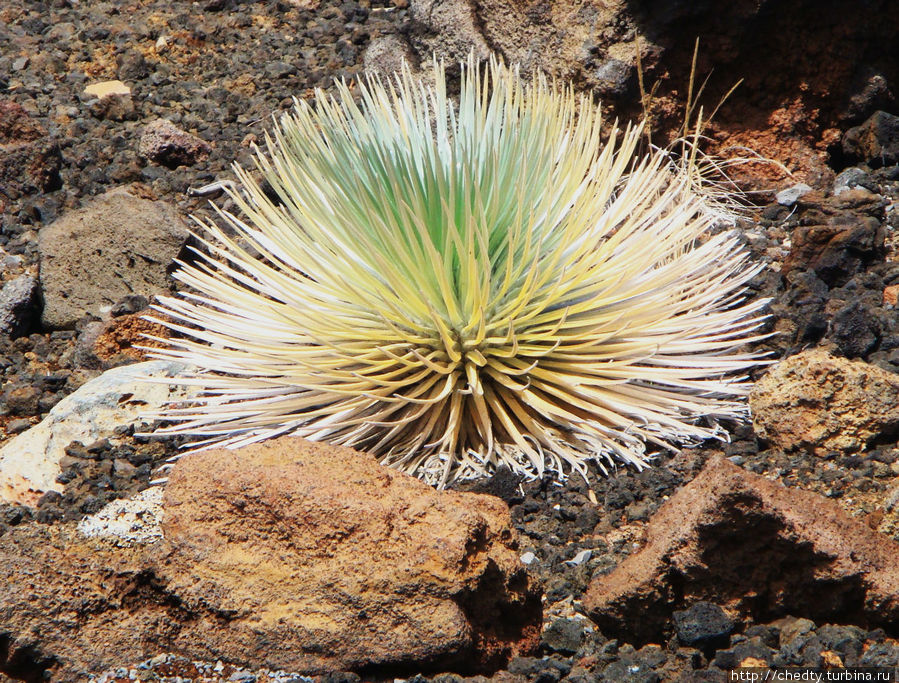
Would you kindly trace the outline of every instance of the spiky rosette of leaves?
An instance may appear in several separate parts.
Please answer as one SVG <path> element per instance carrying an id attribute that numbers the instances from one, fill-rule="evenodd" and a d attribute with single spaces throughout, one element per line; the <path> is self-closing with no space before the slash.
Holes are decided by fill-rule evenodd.
<path id="1" fill-rule="evenodd" d="M 537 74 L 529 83 L 495 60 L 485 70 L 463 64 L 458 105 L 448 98 L 442 66 L 429 86 L 405 72 L 387 84 L 375 77 L 302 102 L 280 119 L 255 163 L 270 187 L 267 193 L 246 169 L 235 168 L 242 190 L 229 193 L 240 212 L 217 211 L 224 226 L 205 221 L 199 260 L 176 273 L 186 290 L 158 305 L 169 327 L 182 334 L 156 355 L 183 360 L 198 370 L 182 381 L 202 389 L 192 403 L 167 410 L 170 431 L 206 437 L 201 444 L 241 445 L 287 432 L 373 452 L 385 463 L 441 484 L 503 464 L 526 473 L 583 471 L 588 460 L 644 465 L 646 443 L 664 446 L 719 435 L 716 419 L 742 417 L 748 384 L 740 375 L 758 359 L 742 348 L 758 335 L 760 301 L 745 303 L 743 287 L 755 273 L 733 233 L 712 230 L 714 220 L 689 173 L 661 152 L 638 155 L 639 125 L 601 137 L 601 114 L 592 101 Z"/>

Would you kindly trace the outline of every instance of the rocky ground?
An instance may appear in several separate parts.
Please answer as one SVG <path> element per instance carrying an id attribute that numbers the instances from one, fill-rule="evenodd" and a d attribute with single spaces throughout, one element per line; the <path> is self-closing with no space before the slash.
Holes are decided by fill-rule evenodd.
<path id="1" fill-rule="evenodd" d="M 523 652 L 490 667 L 489 677 L 512 681 L 723 681 L 733 666 L 899 666 L 899 585 L 884 558 L 899 556 L 899 320 L 899 119 L 890 49 L 891 3 L 874 3 L 845 23 L 817 11 L 808 31 L 843 26 L 843 47 L 827 69 L 785 50 L 775 96 L 752 78 L 709 132 L 716 147 L 748 144 L 788 168 L 791 178 L 760 164 L 743 181 L 757 191 L 740 225 L 750 250 L 767 265 L 752 284 L 751 295 L 771 298 L 769 329 L 778 333 L 761 344 L 779 364 L 777 382 L 760 383 L 752 399 L 756 423 L 729 426 L 731 441 L 659 456 L 652 469 L 557 482 L 520 482 L 507 473 L 465 488 L 505 500 L 531 587 L 542 594 L 543 630 Z M 272 114 L 340 77 L 352 78 L 364 68 L 387 69 L 403 54 L 418 60 L 434 48 L 449 56 L 491 49 L 570 78 L 608 99 L 613 111 L 630 112 L 639 99 L 631 48 L 643 44 L 648 75 L 662 83 L 651 106 L 661 137 L 675 129 L 693 42 L 675 39 L 697 9 L 652 18 L 652 3 L 534 3 L 524 10 L 501 3 L 301 0 L 243 3 L 230 0 L 103 2 L 0 3 L 0 463 L 12 471 L 3 449 L 49 416 L 78 412 L 90 400 L 73 394 L 108 369 L 142 360 L 140 333 L 162 333 L 139 315 L 153 295 L 172 286 L 170 263 L 188 240 L 183 215 L 208 213 L 206 197 L 187 191 L 230 176 L 231 161 L 250 167 L 252 143 L 262 141 Z M 49 479 L 60 490 L 0 505 L 0 538 L 54 547 L 56 536 L 113 500 L 143 491 L 179 443 L 142 434 L 150 428 L 115 411 L 151 400 L 112 392 L 110 413 L 81 419 L 110 429 L 53 432 L 61 470 Z M 213 658 L 201 661 L 145 648 L 146 662 L 94 672 L 100 681 L 298 681 L 306 677 Z M 29 640 L 0 609 L 0 679 L 39 680 L 59 669 L 38 635 Z M 728 22 L 747 20 L 757 38 L 773 20 L 768 2 L 756 14 L 701 21 L 715 37 L 704 59 L 722 63 L 713 85 L 739 73 L 747 51 Z M 688 587 L 655 571 L 646 585 L 666 596 L 645 619 L 617 569 L 626 559 L 650 572 L 655 547 L 684 555 Z M 450 683 L 460 676 L 409 660 L 396 669 L 364 665 L 319 675 L 329 683 L 393 676 Z M 101 613 L 117 600 L 133 614 L 160 596 L 185 596 L 170 586 L 164 592 L 103 593 L 85 613 Z M 790 498 L 720 469 L 699 474 L 718 454 L 743 471 L 822 498 Z M 669 499 L 697 522 L 677 538 L 667 538 L 660 509 Z M 794 555 L 816 568 L 819 584 L 794 563 L 778 578 L 755 574 L 755 567 Z M 706 508 L 709 480 L 725 488 L 716 512 Z M 118 94 L 98 96 L 88 86 L 116 80 Z M 848 540 L 849 548 L 828 546 L 825 528 Z M 797 28 L 804 2 L 779 19 Z M 744 516 L 746 499 L 756 501 L 759 518 Z M 756 67 L 771 69 L 770 57 L 755 57 Z M 142 556 L 159 579 L 170 575 Z M 786 584 L 802 599 L 784 598 Z M 472 674 L 456 662 L 447 669 Z M 758 580 L 744 582 L 736 568 Z"/>

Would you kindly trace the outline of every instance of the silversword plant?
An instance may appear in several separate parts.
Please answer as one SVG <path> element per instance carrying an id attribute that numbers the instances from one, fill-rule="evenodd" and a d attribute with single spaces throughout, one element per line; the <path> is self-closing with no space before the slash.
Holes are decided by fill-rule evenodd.
<path id="1" fill-rule="evenodd" d="M 738 236 L 715 225 L 719 215 L 696 188 L 694 172 L 661 151 L 638 154 L 641 126 L 603 131 L 597 104 L 538 74 L 528 81 L 494 59 L 485 69 L 463 63 L 458 103 L 448 96 L 442 66 L 429 86 L 405 71 L 388 83 L 374 76 L 297 105 L 277 123 L 256 163 L 270 188 L 267 193 L 246 169 L 235 168 L 241 189 L 229 193 L 239 212 L 218 211 L 221 224 L 205 221 L 199 258 L 175 275 L 186 286 L 179 296 L 159 299 L 160 320 L 178 333 L 156 356 L 183 360 L 196 370 L 180 380 L 201 389 L 194 401 L 167 409 L 168 431 L 203 437 L 198 444 L 236 446 L 287 433 L 358 448 L 437 485 L 489 471 L 501 463 L 526 474 L 585 472 L 587 462 L 646 464 L 646 447 L 667 447 L 723 435 L 717 421 L 745 416 L 746 372 L 759 358 L 745 347 L 757 338 L 763 301 L 745 302 L 743 289 L 758 267 L 749 265 Z"/>

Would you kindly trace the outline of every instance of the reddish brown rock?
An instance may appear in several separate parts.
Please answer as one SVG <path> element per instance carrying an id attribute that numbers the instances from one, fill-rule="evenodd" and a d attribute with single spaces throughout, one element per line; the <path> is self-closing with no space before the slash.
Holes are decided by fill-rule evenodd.
<path id="1" fill-rule="evenodd" d="M 196 603 L 238 616 L 229 636 L 237 651 L 254 649 L 261 631 L 271 644 L 268 660 L 282 669 L 310 671 L 338 670 L 409 663 L 488 670 L 536 644 L 542 616 L 538 596 L 529 586 L 506 505 L 494 497 L 436 491 L 415 479 L 382 467 L 373 459 L 350 450 L 286 438 L 234 451 L 222 450 L 193 454 L 175 468 L 165 493 L 165 535 L 172 548 L 173 564 L 165 567 L 169 585 L 188 604 Z"/>
<path id="2" fill-rule="evenodd" d="M 179 128 L 165 119 L 158 119 L 148 124 L 144 129 L 139 142 L 139 151 L 140 155 L 154 162 L 173 168 L 182 165 L 188 166 L 201 160 L 206 159 L 211 151 L 210 145 L 205 141 Z"/>
<path id="3" fill-rule="evenodd" d="M 406 666 L 425 671 L 487 672 L 538 646 L 542 614 L 539 593 L 529 586 L 506 505 L 494 497 L 435 491 L 414 478 L 380 467 L 374 459 L 345 448 L 318 445 L 289 437 L 235 451 L 211 451 L 187 456 L 175 467 L 165 493 L 162 542 L 141 548 L 118 548 L 77 537 L 71 527 L 18 527 L 0 538 L 0 673 L 49 672 L 55 681 L 84 681 L 88 673 L 129 664 L 163 652 L 244 666 L 318 673 L 329 670 L 361 670 L 390 674 Z"/>
<path id="4" fill-rule="evenodd" d="M 0 101 L 0 198 L 5 197 L 13 200 L 32 193 L 58 189 L 61 185 L 60 175 L 61 159 L 58 143 L 43 130 L 25 111 L 19 104 L 7 101 Z"/>
<path id="5" fill-rule="evenodd" d="M 0 682 L 5 674 L 17 680 L 35 681 L 44 680 L 77 683 L 87 680 L 87 673 L 104 670 L 110 661 L 120 664 L 141 659 L 144 649 L 169 642 L 192 616 L 177 607 L 177 600 L 158 585 L 141 552 L 86 540 L 77 535 L 73 525 L 25 525 L 0 536 L 0 654 Z"/>
<path id="6" fill-rule="evenodd" d="M 836 451 L 855 451 L 864 449 L 871 440 L 896 433 L 899 429 L 899 376 L 868 363 L 832 356 L 823 349 L 812 349 L 793 356 L 777 364 L 756 384 L 749 398 L 756 434 L 783 449 L 805 449 L 820 455 Z"/>
<path id="7" fill-rule="evenodd" d="M 884 305 L 896 307 L 899 302 L 899 285 L 889 285 L 884 288 L 882 300 Z"/>
<path id="8" fill-rule="evenodd" d="M 608 575 L 592 580 L 583 604 L 606 635 L 643 643 L 664 636 L 672 629 L 671 612 L 700 600 L 715 603 L 737 617 L 768 621 L 787 614 L 867 627 L 882 627 L 894 630 L 899 626 L 899 545 L 846 514 L 837 504 L 814 493 L 787 488 L 743 470 L 719 456 L 711 459 L 702 472 L 668 501 L 649 522 L 646 545 Z"/>
<path id="9" fill-rule="evenodd" d="M 167 338 L 172 334 L 169 329 L 158 323 L 151 322 L 143 318 L 144 312 L 140 312 L 115 317 L 105 324 L 93 344 L 92 349 L 97 358 L 104 362 L 116 364 L 133 360 L 140 361 L 146 359 L 146 351 L 136 347 L 163 348 L 165 343 L 157 340 Z M 156 338 L 148 338 L 143 335 L 150 335 Z"/>

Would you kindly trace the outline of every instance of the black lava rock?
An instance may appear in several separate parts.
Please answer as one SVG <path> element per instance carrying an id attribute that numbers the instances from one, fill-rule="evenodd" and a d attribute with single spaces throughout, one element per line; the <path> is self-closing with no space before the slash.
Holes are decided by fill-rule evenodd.
<path id="1" fill-rule="evenodd" d="M 837 345 L 842 353 L 849 358 L 863 357 L 876 348 L 881 336 L 881 328 L 879 322 L 867 306 L 858 302 L 852 302 L 839 310 L 832 319 L 830 337 Z"/>
<path id="2" fill-rule="evenodd" d="M 553 621 L 545 630 L 543 634 L 543 645 L 550 650 L 566 654 L 573 654 L 578 651 L 584 639 L 584 626 L 581 620 L 565 618 Z"/>
<path id="3" fill-rule="evenodd" d="M 456 490 L 496 496 L 511 505 L 522 501 L 521 486 L 523 479 L 520 475 L 513 473 L 507 466 L 499 466 L 490 478 L 482 480 L 475 480 L 460 484 Z"/>
<path id="4" fill-rule="evenodd" d="M 847 160 L 851 162 L 858 161 L 865 162 L 874 169 L 899 163 L 899 117 L 883 111 L 877 111 L 861 125 L 850 129 L 844 135 L 842 141 L 843 152 Z"/>
<path id="5" fill-rule="evenodd" d="M 697 602 L 685 610 L 675 611 L 673 615 L 677 637 L 681 644 L 688 646 L 706 647 L 719 645 L 723 646 L 727 644 L 729 636 L 734 629 L 734 623 L 720 606 L 707 602 Z"/>

